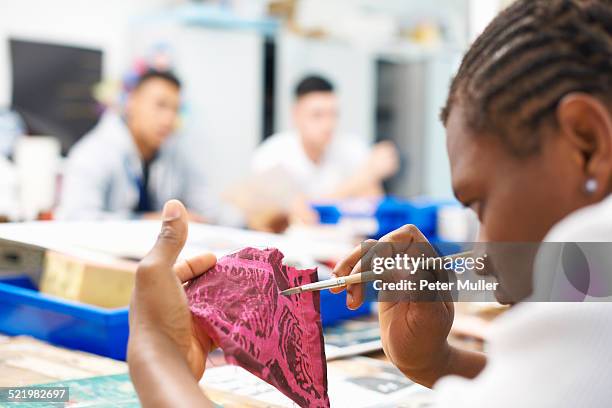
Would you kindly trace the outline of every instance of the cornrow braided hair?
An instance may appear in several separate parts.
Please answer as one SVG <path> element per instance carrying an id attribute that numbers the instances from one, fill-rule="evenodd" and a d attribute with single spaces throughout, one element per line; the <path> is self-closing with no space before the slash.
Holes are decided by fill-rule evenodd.
<path id="1" fill-rule="evenodd" d="M 468 126 L 473 130 L 499 135 L 510 150 L 516 155 L 528 155 L 538 152 L 541 140 L 536 134 L 545 123 L 556 127 L 556 108 L 565 95 L 574 92 L 590 93 L 610 107 L 612 99 L 612 0 L 519 0 L 497 16 L 474 43 L 464 57 L 458 72 L 452 82 L 447 102 L 441 113 L 441 120 L 446 123 L 453 105 L 458 102 L 463 106 Z"/>

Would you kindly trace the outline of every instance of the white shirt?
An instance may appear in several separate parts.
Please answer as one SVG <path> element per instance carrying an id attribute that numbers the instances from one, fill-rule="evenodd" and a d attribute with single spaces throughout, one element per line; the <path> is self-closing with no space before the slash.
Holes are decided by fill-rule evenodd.
<path id="1" fill-rule="evenodd" d="M 441 379 L 435 386 L 436 407 L 471 408 L 531 407 L 543 408 L 610 407 L 612 402 L 612 303 L 524 303 L 516 306 L 498 319 L 492 325 L 489 340 L 488 362 L 482 373 L 474 381 L 452 376 Z M 579 211 L 568 217 L 551 230 L 545 241 L 553 242 L 583 242 L 587 241 L 612 242 L 612 197 L 599 204 Z"/>
<path id="2" fill-rule="evenodd" d="M 255 174 L 274 171 L 282 172 L 290 178 L 300 192 L 309 197 L 320 197 L 334 192 L 340 185 L 344 181 L 351 177 L 357 169 L 365 163 L 369 152 L 367 146 L 355 138 L 342 135 L 335 135 L 319 163 L 315 163 L 306 155 L 299 135 L 295 132 L 291 131 L 273 135 L 267 139 L 256 149 L 252 162 L 252 169 Z"/>
<path id="3" fill-rule="evenodd" d="M 59 220 L 91 220 L 131 218 L 139 199 L 139 181 L 142 176 L 142 165 L 139 153 L 127 126 L 117 114 L 106 113 L 95 128 L 74 146 L 70 152 L 64 172 L 60 205 L 56 213 Z M 151 163 L 149 173 L 149 189 L 154 210 L 159 212 L 167 200 L 175 198 L 181 200 L 187 208 L 213 222 L 229 225 L 238 225 L 242 220 L 240 213 L 230 205 L 222 205 L 207 189 L 204 175 L 197 154 L 179 142 L 180 137 L 173 136 L 162 145 L 155 160 Z"/>

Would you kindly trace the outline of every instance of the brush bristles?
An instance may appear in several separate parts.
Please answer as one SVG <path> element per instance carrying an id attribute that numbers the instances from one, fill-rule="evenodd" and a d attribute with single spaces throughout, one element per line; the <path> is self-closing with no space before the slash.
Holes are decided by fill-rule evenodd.
<path id="1" fill-rule="evenodd" d="M 302 291 L 301 287 L 293 287 L 295 288 L 291 288 L 281 291 L 281 295 L 288 296 L 295 294 L 301 293 Z"/>

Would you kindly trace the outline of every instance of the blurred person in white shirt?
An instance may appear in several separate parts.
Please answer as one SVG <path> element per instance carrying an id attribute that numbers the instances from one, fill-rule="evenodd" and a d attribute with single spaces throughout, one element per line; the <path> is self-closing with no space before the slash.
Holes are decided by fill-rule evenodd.
<path id="1" fill-rule="evenodd" d="M 382 182 L 398 172 L 399 160 L 395 146 L 390 142 L 382 142 L 370 147 L 352 135 L 339 134 L 337 130 L 339 115 L 338 99 L 333 86 L 328 80 L 318 76 L 309 76 L 300 81 L 295 90 L 295 104 L 293 110 L 293 121 L 295 129 L 270 136 L 256 149 L 252 162 L 253 174 L 278 173 L 290 179 L 297 191 L 297 197 L 294 202 L 293 210 L 303 221 L 312 221 L 313 216 L 309 213 L 307 202 L 321 200 L 337 200 L 361 197 L 379 197 L 384 193 Z"/>

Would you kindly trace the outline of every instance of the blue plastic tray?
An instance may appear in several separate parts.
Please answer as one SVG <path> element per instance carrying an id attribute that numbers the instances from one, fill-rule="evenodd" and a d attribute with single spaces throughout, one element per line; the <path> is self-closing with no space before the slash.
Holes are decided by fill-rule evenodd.
<path id="1" fill-rule="evenodd" d="M 435 239 L 437 232 L 437 217 L 438 209 L 444 205 L 454 204 L 454 201 L 444 200 L 438 200 L 430 199 L 425 197 L 415 198 L 409 200 L 391 196 L 388 196 L 381 200 L 376 209 L 373 213 L 355 214 L 356 213 L 347 214 L 353 216 L 374 217 L 378 223 L 378 231 L 371 237 L 377 239 L 386 234 L 406 224 L 415 224 L 429 239 Z M 321 224 L 338 224 L 344 215 L 341 207 L 341 203 L 329 203 L 324 205 L 318 204 L 313 204 L 312 207 L 318 213 Z"/>
<path id="2" fill-rule="evenodd" d="M 342 321 L 371 313 L 371 300 L 366 301 L 361 307 L 355 310 L 351 310 L 346 307 L 346 292 L 335 295 L 326 290 L 320 292 L 321 315 L 323 326 L 330 326 Z"/>
<path id="3" fill-rule="evenodd" d="M 380 204 L 375 214 L 379 227 L 378 231 L 374 238 L 378 238 L 406 224 L 412 224 L 418 227 L 425 236 L 435 236 L 437 232 L 437 213 L 440 203 L 431 200 L 421 199 L 405 200 L 393 197 L 386 197 Z"/>
<path id="4" fill-rule="evenodd" d="M 0 331 L 9 335 L 29 335 L 53 344 L 89 352 L 121 360 L 125 360 L 128 335 L 128 308 L 112 309 L 106 309 L 75 302 L 67 301 L 38 292 L 27 277 L 0 278 Z"/>
<path id="5" fill-rule="evenodd" d="M 64 347 L 85 351 L 120 360 L 125 360 L 129 330 L 128 321 L 128 308 L 107 309 L 65 300 L 38 292 L 26 276 L 0 277 L 0 332 L 10 335 L 28 335 Z M 321 291 L 321 311 L 323 326 L 331 325 L 339 321 L 370 313 L 371 306 L 368 302 L 354 312 L 346 308 L 346 294 L 334 295 L 327 291 Z"/>

